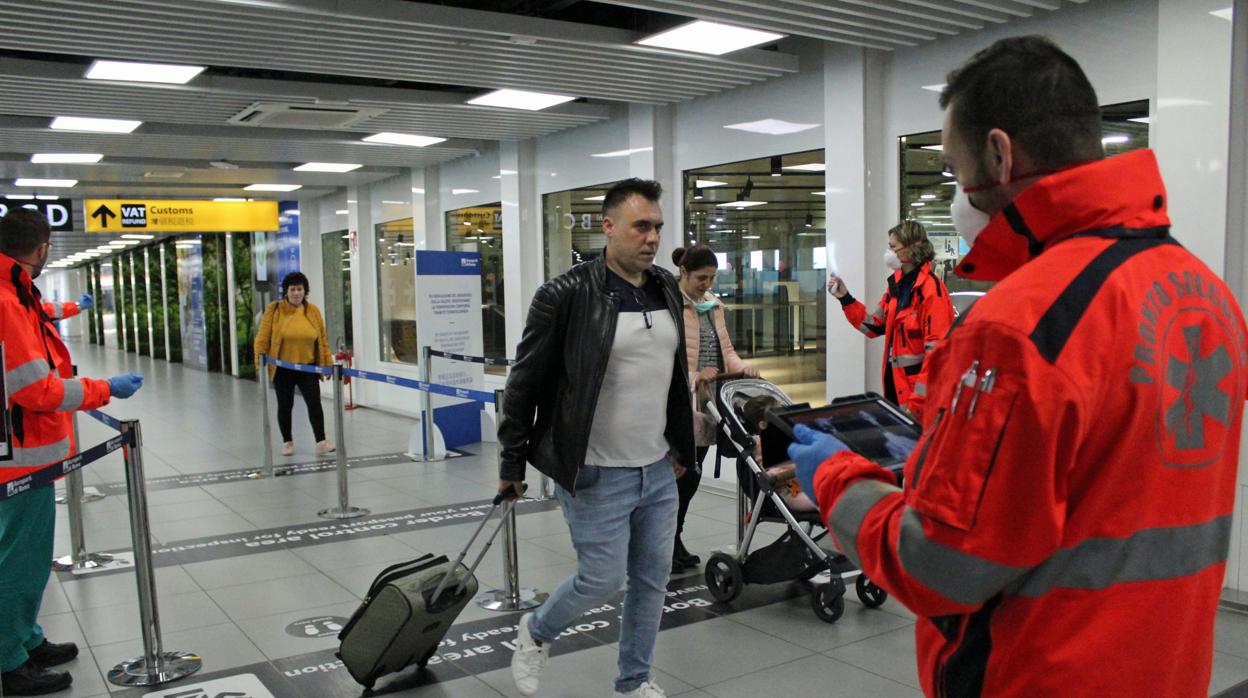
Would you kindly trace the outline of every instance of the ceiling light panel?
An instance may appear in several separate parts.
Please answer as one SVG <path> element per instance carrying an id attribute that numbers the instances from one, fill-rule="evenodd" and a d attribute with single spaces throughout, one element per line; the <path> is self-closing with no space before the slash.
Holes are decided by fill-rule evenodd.
<path id="1" fill-rule="evenodd" d="M 782 169 L 807 172 L 824 172 L 826 169 L 826 163 L 808 163 L 806 164 L 786 166 Z"/>
<path id="2" fill-rule="evenodd" d="M 71 179 L 51 179 L 29 178 L 20 178 L 15 180 L 15 186 L 32 187 L 64 188 L 76 186 L 79 181 Z"/>
<path id="3" fill-rule="evenodd" d="M 309 162 L 293 168 L 295 171 L 310 172 L 345 173 L 361 168 L 363 164 L 336 163 L 314 162 Z"/>
<path id="4" fill-rule="evenodd" d="M 391 132 L 383 132 L 363 138 L 364 142 L 417 147 L 424 147 L 443 142 L 448 139 L 443 138 Z"/>
<path id="5" fill-rule="evenodd" d="M 173 84 L 185 84 L 205 70 L 204 66 L 101 60 L 95 60 L 85 75 L 86 79 Z"/>
<path id="6" fill-rule="evenodd" d="M 721 23 L 697 20 L 645 38 L 637 42 L 641 45 L 679 50 L 712 55 L 722 55 L 746 48 L 776 41 L 783 38 L 783 34 L 739 27 Z"/>
<path id="7" fill-rule="evenodd" d="M 245 190 L 252 191 L 283 192 L 288 192 L 300 189 L 302 185 L 294 184 L 281 184 L 259 183 L 244 187 Z"/>
<path id="8" fill-rule="evenodd" d="M 30 162 L 37 164 L 83 164 L 98 163 L 104 156 L 98 153 L 36 153 L 32 154 Z"/>
<path id="9" fill-rule="evenodd" d="M 131 133 L 141 125 L 142 121 L 84 117 L 58 116 L 51 121 L 50 128 L 57 130 L 105 133 Z"/>
<path id="10" fill-rule="evenodd" d="M 534 111 L 538 111 L 567 102 L 572 101 L 576 97 L 511 89 L 500 89 L 467 101 L 466 103 L 477 106 L 486 106 Z"/>
<path id="11" fill-rule="evenodd" d="M 724 128 L 768 135 L 785 135 L 817 128 L 822 124 L 809 124 L 797 123 L 771 118 L 756 121 L 725 125 Z"/>

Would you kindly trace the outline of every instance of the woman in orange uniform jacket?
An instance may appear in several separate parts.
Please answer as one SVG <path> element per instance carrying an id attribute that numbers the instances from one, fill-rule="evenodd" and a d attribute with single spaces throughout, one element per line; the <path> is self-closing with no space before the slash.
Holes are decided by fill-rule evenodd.
<path id="1" fill-rule="evenodd" d="M 873 313 L 868 314 L 866 306 L 849 294 L 842 278 L 831 276 L 827 286 L 829 292 L 840 301 L 847 320 L 869 339 L 884 335 L 887 349 L 883 369 L 883 383 L 885 397 L 906 409 L 921 421 L 926 394 L 926 356 L 948 332 L 956 315 L 945 284 L 933 273 L 931 263 L 936 253 L 922 225 L 915 221 L 905 221 L 889 231 L 885 263 L 893 272 L 888 281 L 888 289 Z"/>

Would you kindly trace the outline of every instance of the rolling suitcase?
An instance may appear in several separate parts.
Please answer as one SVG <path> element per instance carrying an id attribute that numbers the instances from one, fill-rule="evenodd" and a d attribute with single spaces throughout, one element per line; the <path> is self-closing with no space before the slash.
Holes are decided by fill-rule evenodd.
<path id="1" fill-rule="evenodd" d="M 502 500 L 500 495 L 453 564 L 447 557 L 428 554 L 414 560 L 393 565 L 383 570 L 373 582 L 363 602 L 339 633 L 340 647 L 338 655 L 353 678 L 370 690 L 380 676 L 402 670 L 414 663 L 423 668 L 436 651 L 451 625 L 479 588 L 474 572 L 500 531 L 512 504 L 505 503 L 499 524 L 488 538 L 470 568 L 461 563 Z"/>

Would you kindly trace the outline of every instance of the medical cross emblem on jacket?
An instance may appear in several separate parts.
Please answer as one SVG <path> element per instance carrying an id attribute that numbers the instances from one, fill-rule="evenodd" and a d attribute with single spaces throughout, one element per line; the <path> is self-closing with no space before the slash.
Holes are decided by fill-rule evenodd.
<path id="1" fill-rule="evenodd" d="M 1230 396 L 1217 385 L 1233 369 L 1232 360 L 1225 346 L 1219 345 L 1207 355 L 1201 356 L 1203 325 L 1183 328 L 1188 360 L 1184 361 L 1173 354 L 1168 359 L 1166 378 L 1168 384 L 1181 393 L 1165 413 L 1165 427 L 1173 435 L 1176 448 L 1181 450 L 1202 449 L 1206 447 L 1204 419 L 1207 415 L 1224 426 L 1228 423 L 1230 410 Z"/>

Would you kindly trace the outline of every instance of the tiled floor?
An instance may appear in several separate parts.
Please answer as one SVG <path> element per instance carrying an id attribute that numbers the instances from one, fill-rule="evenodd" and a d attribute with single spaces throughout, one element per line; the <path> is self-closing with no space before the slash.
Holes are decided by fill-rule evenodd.
<path id="1" fill-rule="evenodd" d="M 358 696 L 361 691 L 334 661 L 335 637 L 309 637 L 304 620 L 348 617 L 381 567 L 426 552 L 451 552 L 471 535 L 475 523 L 455 519 L 354 536 L 330 536 L 315 542 L 216 548 L 206 545 L 175 559 L 158 557 L 159 608 L 166 649 L 195 651 L 205 659 L 200 674 L 161 690 L 125 691 L 124 696 L 164 696 L 211 682 L 196 698 L 243 686 L 253 698 L 264 698 L 254 686 L 261 685 L 273 696 Z M 846 615 L 833 626 L 817 620 L 802 589 L 750 587 L 733 609 L 706 603 L 700 572 L 677 578 L 655 656 L 656 679 L 672 695 L 727 698 L 766 695 L 817 696 L 918 696 L 911 614 L 892 600 L 879 610 L 864 609 L 850 593 Z M 113 416 L 141 419 L 147 479 L 257 467 L 259 459 L 258 385 L 84 345 L 72 347 L 83 374 L 102 377 L 131 369 L 146 373 L 147 385 L 135 398 L 108 407 Z M 315 512 L 336 502 L 335 475 L 327 472 L 150 490 L 149 501 L 155 547 L 217 536 L 227 540 L 267 529 L 305 529 L 326 524 Z M 115 689 L 103 676 L 116 662 L 142 652 L 133 571 L 94 574 L 54 576 L 46 592 L 41 620 L 50 638 L 78 642 L 84 653 L 68 667 L 76 681 L 67 697 L 104 696 Z M 443 509 L 488 498 L 495 475 L 492 446 L 472 446 L 473 454 L 432 465 L 401 460 L 351 469 L 351 504 L 372 509 L 374 521 L 391 512 Z M 499 643 L 513 638 L 516 615 L 500 615 L 469 604 L 447 638 L 455 641 L 431 672 L 401 676 L 391 695 L 480 698 L 517 695 L 505 667 L 509 651 Z M 604 631 L 587 622 L 580 631 L 557 644 L 542 696 L 609 696 L 616 655 L 614 625 Z M 575 569 L 574 553 L 559 511 L 535 509 L 518 517 L 521 583 L 548 591 Z M 402 452 L 408 441 L 409 420 L 365 409 L 346 415 L 347 450 L 351 457 Z M 1213 694 L 1248 680 L 1248 616 L 1222 612 L 1219 618 Z M 736 519 L 730 500 L 705 491 L 693 502 L 686 543 L 702 555 L 732 540 Z M 92 551 L 123 550 L 130 547 L 125 497 L 118 493 L 85 506 L 87 541 Z M 120 455 L 113 455 L 86 470 L 86 483 L 111 491 L 125 479 Z M 501 556 L 493 550 L 477 573 L 483 589 L 502 585 Z M 311 462 L 312 439 L 302 411 L 295 413 L 297 462 Z M 86 416 L 80 420 L 84 445 L 108 438 L 108 429 Z M 58 507 L 57 554 L 69 552 L 65 508 Z"/>

